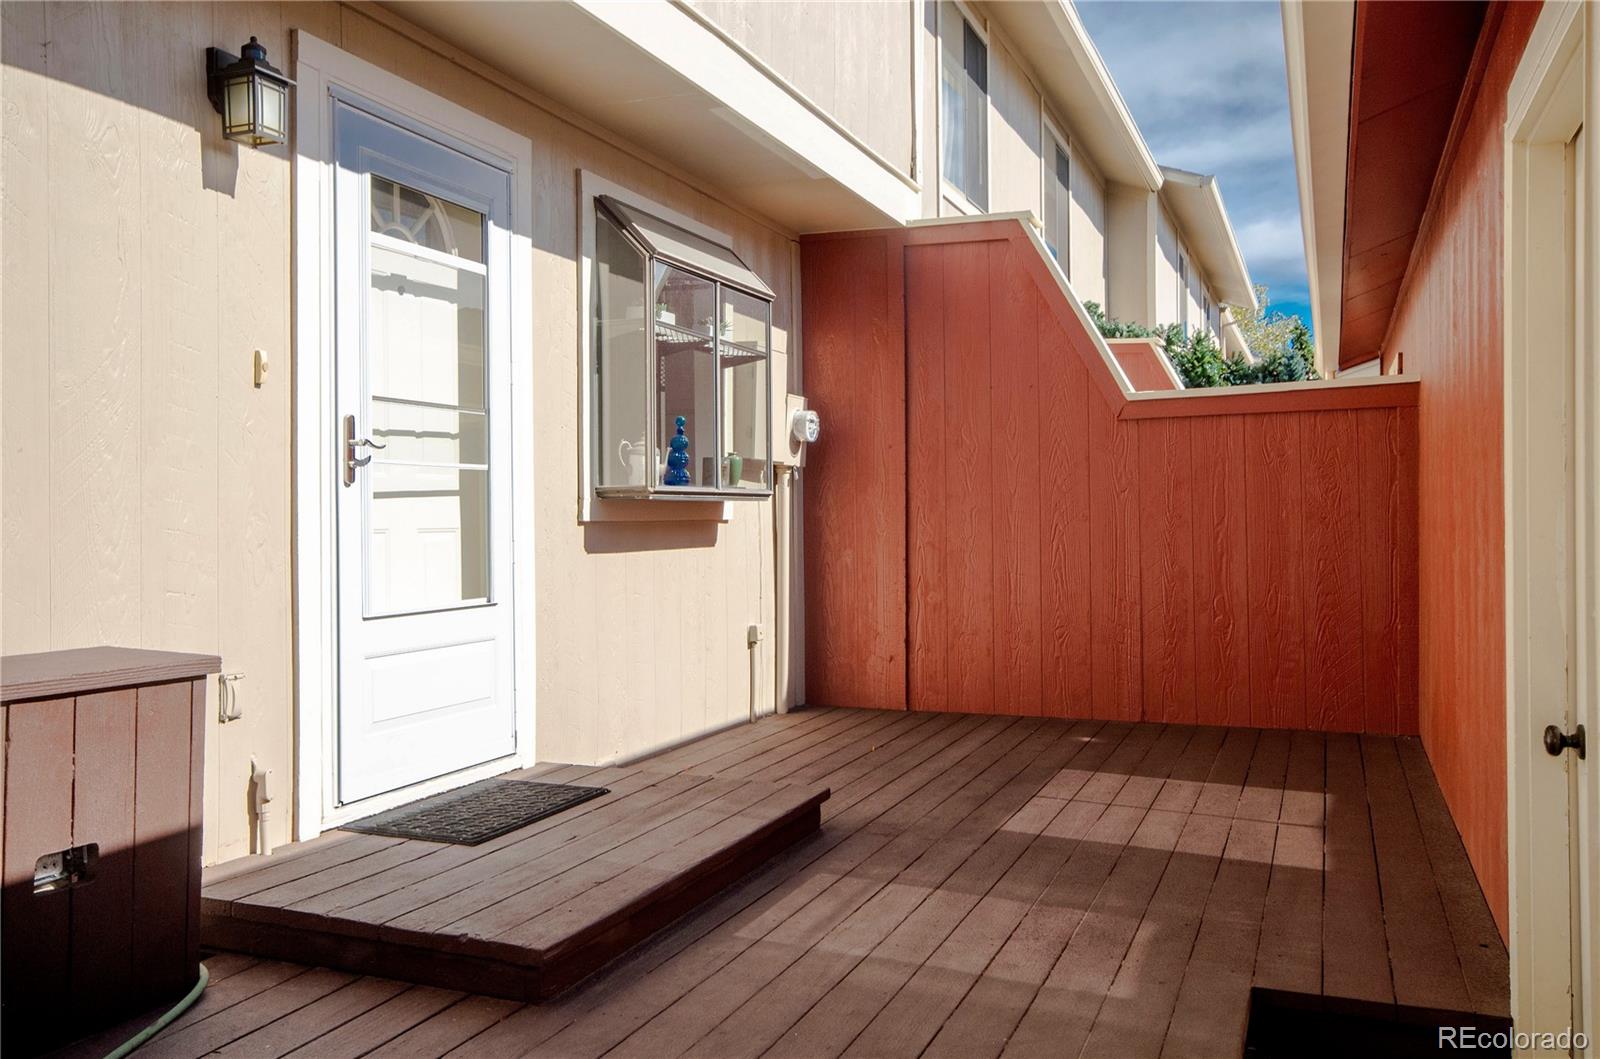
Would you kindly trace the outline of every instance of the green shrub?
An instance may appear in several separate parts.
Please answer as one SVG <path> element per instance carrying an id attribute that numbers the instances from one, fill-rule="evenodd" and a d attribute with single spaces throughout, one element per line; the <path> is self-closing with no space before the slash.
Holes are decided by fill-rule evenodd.
<path id="1" fill-rule="evenodd" d="M 1152 328 L 1107 317 L 1099 303 L 1084 302 L 1087 313 L 1104 338 L 1155 338 L 1161 340 L 1163 352 L 1187 388 L 1204 388 L 1300 381 L 1318 378 L 1314 365 L 1314 351 L 1309 330 L 1295 317 L 1283 347 L 1260 352 L 1258 360 L 1251 362 L 1238 355 L 1226 356 L 1209 332 L 1199 328 L 1186 337 L 1180 324 Z"/>
<path id="2" fill-rule="evenodd" d="M 1142 325 L 1113 319 L 1106 316 L 1102 308 L 1097 302 L 1089 301 L 1084 303 L 1085 310 L 1104 338 L 1143 338 L 1158 337 L 1157 332 Z"/>

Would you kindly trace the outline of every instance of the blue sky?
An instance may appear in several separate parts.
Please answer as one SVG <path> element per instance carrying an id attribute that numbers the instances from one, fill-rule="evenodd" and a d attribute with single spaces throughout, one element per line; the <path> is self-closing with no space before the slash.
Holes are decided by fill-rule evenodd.
<path id="1" fill-rule="evenodd" d="M 1275 2 L 1211 2 L 1207 0 L 1078 0 L 1076 7 L 1159 163 L 1217 176 L 1226 206 L 1254 281 L 1268 284 L 1274 309 L 1299 314 L 1310 324 L 1303 248 L 1289 118 L 1279 4 Z"/>

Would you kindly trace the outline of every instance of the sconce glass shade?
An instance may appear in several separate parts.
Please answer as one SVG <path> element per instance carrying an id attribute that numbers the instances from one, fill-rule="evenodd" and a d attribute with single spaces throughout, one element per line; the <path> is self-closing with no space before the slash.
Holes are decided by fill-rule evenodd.
<path id="1" fill-rule="evenodd" d="M 208 49 L 208 93 L 214 106 L 223 117 L 223 134 L 228 139 L 255 147 L 286 142 L 288 137 L 288 88 L 294 83 L 266 61 L 266 51 L 253 36 L 237 58 L 219 49 Z"/>

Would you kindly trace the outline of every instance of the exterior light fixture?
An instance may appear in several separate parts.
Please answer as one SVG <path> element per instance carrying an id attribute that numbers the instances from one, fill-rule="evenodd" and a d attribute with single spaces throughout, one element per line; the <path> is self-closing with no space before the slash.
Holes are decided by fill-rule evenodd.
<path id="1" fill-rule="evenodd" d="M 286 142 L 288 131 L 288 88 L 295 83 L 266 61 L 266 50 L 253 35 L 237 57 L 218 48 L 207 48 L 208 96 L 214 108 L 222 115 L 224 137 L 254 147 Z"/>

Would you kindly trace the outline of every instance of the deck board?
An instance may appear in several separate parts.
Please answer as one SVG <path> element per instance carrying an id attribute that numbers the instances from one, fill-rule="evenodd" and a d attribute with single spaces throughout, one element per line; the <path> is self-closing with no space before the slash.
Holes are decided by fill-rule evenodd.
<path id="1" fill-rule="evenodd" d="M 768 859 L 577 987 L 537 1005 L 244 955 L 212 954 L 213 985 L 194 1008 L 146 1048 L 154 1055 L 389 1056 L 563 1055 L 984 1056 L 1037 1054 L 1211 1056 L 1240 1053 L 1251 985 L 1283 986 L 1500 1013 L 1509 1005 L 1506 956 L 1420 745 L 1415 740 L 1111 722 L 831 709 L 798 713 L 726 732 L 616 770 L 545 771 L 546 776 L 603 778 L 616 794 L 584 805 L 582 816 L 485 847 L 442 847 L 408 859 L 391 841 L 356 835 L 318 842 L 286 859 L 218 872 L 218 886 L 234 906 L 257 896 L 301 911 L 384 902 L 392 921 L 405 893 L 445 926 L 482 912 L 458 894 L 493 881 L 499 911 L 483 941 L 580 915 L 580 881 L 624 892 L 649 888 L 733 825 L 705 808 L 722 800 L 760 814 L 759 783 L 829 787 L 820 830 Z M 562 862 L 563 901 L 534 897 L 535 861 L 612 829 Z M 640 853 L 618 871 L 611 856 Z"/>
<path id="2" fill-rule="evenodd" d="M 612 787 L 611 793 L 475 848 L 404 840 L 333 843 L 308 856 L 262 860 L 253 873 L 232 874 L 201 898 L 208 944 L 269 956 L 300 955 L 356 973 L 384 971 L 420 984 L 466 989 L 520 1001 L 545 999 L 569 986 L 820 824 L 820 805 L 829 795 L 827 787 L 784 785 L 719 775 L 600 769 L 584 778 Z M 365 901 L 326 897 L 353 885 Z"/>

